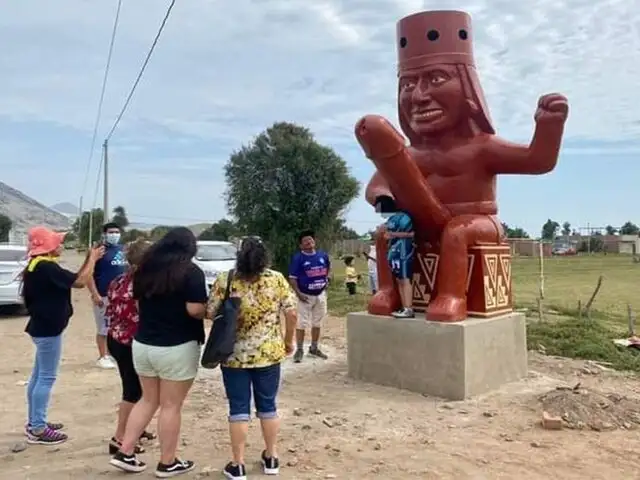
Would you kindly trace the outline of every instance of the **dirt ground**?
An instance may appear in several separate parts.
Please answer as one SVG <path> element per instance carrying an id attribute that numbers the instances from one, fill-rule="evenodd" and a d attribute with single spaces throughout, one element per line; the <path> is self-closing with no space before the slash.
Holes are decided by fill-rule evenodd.
<path id="1" fill-rule="evenodd" d="M 530 374 L 527 379 L 480 398 L 462 402 L 448 402 L 402 391 L 354 382 L 346 376 L 346 353 L 344 319 L 329 318 L 323 341 L 332 359 L 324 363 L 307 359 L 297 366 L 287 361 L 280 402 L 282 421 L 280 455 L 283 466 L 280 477 L 291 479 L 402 479 L 413 477 L 424 479 L 592 479 L 637 478 L 639 430 L 592 431 L 580 430 L 545 431 L 538 425 L 541 414 L 538 397 L 560 385 L 581 385 L 605 394 L 612 393 L 640 400 L 640 382 L 632 376 L 598 369 L 585 363 L 530 353 Z M 15 454 L 11 448 L 24 440 L 25 407 L 24 392 L 32 361 L 32 344 L 24 332 L 25 317 L 0 317 L 1 346 L 0 387 L 3 396 L 0 405 L 0 466 L 3 479 L 23 479 L 118 478 L 124 476 L 108 465 L 107 440 L 113 433 L 119 393 L 118 373 L 95 367 L 94 325 L 86 292 L 78 292 L 74 298 L 75 313 L 65 337 L 62 367 L 53 395 L 49 419 L 67 424 L 70 441 L 57 447 L 32 446 Z M 198 462 L 196 472 L 187 478 L 221 478 L 220 468 L 229 460 L 225 397 L 218 372 L 203 371 L 189 396 L 183 414 L 181 456 Z M 261 477 L 257 461 L 262 448 L 258 425 L 254 422 L 251 428 L 248 450 L 249 478 Z M 157 460 L 157 447 L 151 446 L 143 457 L 153 466 Z M 151 468 L 140 477 L 153 478 Z"/>

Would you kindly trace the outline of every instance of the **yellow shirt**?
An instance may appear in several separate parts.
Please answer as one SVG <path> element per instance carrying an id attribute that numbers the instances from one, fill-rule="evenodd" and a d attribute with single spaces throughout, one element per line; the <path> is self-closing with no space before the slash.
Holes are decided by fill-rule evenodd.
<path id="1" fill-rule="evenodd" d="M 231 291 L 234 296 L 240 297 L 241 303 L 239 314 L 237 336 L 234 352 L 223 365 L 234 368 L 251 368 L 264 367 L 279 363 L 286 357 L 285 348 L 280 319 L 280 313 L 296 308 L 296 298 L 288 282 L 281 273 L 267 268 L 256 282 L 249 282 L 239 279 L 234 279 L 231 284 Z M 228 274 L 222 274 L 217 278 L 212 287 L 207 311 L 215 313 L 224 297 Z"/>
<path id="2" fill-rule="evenodd" d="M 357 283 L 358 279 L 357 271 L 356 271 L 355 267 L 351 266 L 347 266 L 345 269 L 345 283 Z"/>

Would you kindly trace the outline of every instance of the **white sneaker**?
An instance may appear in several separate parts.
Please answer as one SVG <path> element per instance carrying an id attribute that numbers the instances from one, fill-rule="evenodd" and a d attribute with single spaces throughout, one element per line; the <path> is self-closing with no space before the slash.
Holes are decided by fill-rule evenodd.
<path id="1" fill-rule="evenodd" d="M 105 357 L 101 357 L 97 362 L 97 366 L 103 369 L 112 369 L 116 368 L 116 366 L 114 362 L 110 357 L 106 356 Z"/>

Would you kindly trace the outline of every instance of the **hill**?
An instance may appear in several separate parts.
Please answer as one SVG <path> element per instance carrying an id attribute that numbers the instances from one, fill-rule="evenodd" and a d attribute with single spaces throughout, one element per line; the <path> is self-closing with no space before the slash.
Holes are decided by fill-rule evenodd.
<path id="1" fill-rule="evenodd" d="M 0 213 L 8 216 L 13 221 L 13 229 L 15 232 L 24 233 L 30 228 L 37 225 L 43 225 L 58 230 L 62 230 L 70 228 L 70 223 L 68 218 L 64 215 L 48 207 L 18 190 L 0 181 Z"/>
<path id="2" fill-rule="evenodd" d="M 79 213 L 79 207 L 69 202 L 63 202 L 50 206 L 51 209 L 61 213 L 65 215 L 70 216 L 77 217 Z"/>

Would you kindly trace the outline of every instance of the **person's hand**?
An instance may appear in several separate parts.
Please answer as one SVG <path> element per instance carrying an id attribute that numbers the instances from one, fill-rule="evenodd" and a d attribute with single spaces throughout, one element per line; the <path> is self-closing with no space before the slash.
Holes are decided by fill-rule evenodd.
<path id="1" fill-rule="evenodd" d="M 91 299 L 93 303 L 96 307 L 100 308 L 104 307 L 104 301 L 102 297 L 100 295 L 96 294 L 92 294 L 91 297 Z"/>
<path id="2" fill-rule="evenodd" d="M 285 340 L 285 352 L 287 356 L 289 356 L 293 354 L 295 350 L 295 348 L 293 340 Z"/>
<path id="3" fill-rule="evenodd" d="M 305 303 L 309 303 L 309 299 L 305 296 L 300 294 L 298 295 L 297 295 L 300 302 Z"/>
<path id="4" fill-rule="evenodd" d="M 98 245 L 98 246 L 91 248 L 89 252 L 89 257 L 94 261 L 101 259 L 105 252 L 105 247 L 102 245 Z"/>

